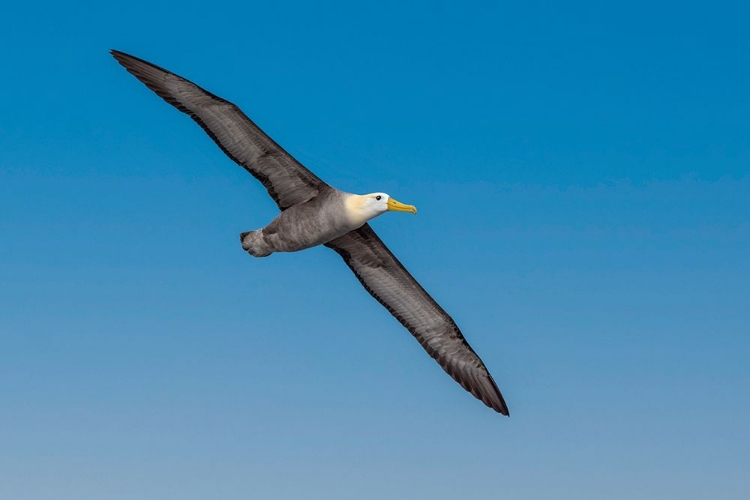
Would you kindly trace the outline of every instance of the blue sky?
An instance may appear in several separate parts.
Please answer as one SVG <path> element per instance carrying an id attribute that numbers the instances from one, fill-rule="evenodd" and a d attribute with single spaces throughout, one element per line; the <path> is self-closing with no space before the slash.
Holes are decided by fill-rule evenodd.
<path id="1" fill-rule="evenodd" d="M 750 487 L 746 469 L 750 458 L 750 261 L 750 39 L 745 28 L 750 9 L 744 2 L 632 2 L 615 6 L 599 2 L 371 3 L 244 2 L 220 7 L 188 2 L 81 3 L 76 8 L 43 2 L 6 7 L 0 23 L 2 54 L 0 119 L 0 497 L 22 499 L 375 498 L 742 498 Z M 420 208 L 418 217 L 390 213 L 372 224 L 400 259 L 454 318 L 497 379 L 513 417 L 504 419 L 465 393 L 361 287 L 336 255 L 324 248 L 256 260 L 241 252 L 237 233 L 264 226 L 277 210 L 258 182 L 224 156 L 194 123 L 152 94 L 108 56 L 110 47 L 131 53 L 177 72 L 236 104 L 305 165 L 334 186 L 353 192 L 383 191 Z"/>

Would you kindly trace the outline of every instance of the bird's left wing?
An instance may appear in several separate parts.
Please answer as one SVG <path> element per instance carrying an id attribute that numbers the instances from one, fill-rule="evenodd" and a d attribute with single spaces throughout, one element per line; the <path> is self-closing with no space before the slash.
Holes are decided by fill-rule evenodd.
<path id="1" fill-rule="evenodd" d="M 169 71 L 136 57 L 112 49 L 111 54 L 133 75 L 166 101 L 194 119 L 229 157 L 262 182 L 281 210 L 309 200 L 318 194 L 325 183 L 301 164 L 269 137 L 234 104 L 205 90 L 191 82 Z"/>
<path id="2" fill-rule="evenodd" d="M 481 360 L 467 342 L 453 320 L 416 281 L 389 250 L 367 223 L 360 228 L 350 232 L 326 244 L 341 256 L 368 292 L 411 332 L 424 348 L 454 380 L 489 407 L 504 415 L 509 415 L 507 406 L 496 384 Z"/>

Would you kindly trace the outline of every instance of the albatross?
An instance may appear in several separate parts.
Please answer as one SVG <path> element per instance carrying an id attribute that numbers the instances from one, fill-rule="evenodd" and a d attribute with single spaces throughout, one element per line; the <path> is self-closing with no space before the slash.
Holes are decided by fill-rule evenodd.
<path id="1" fill-rule="evenodd" d="M 379 192 L 362 195 L 348 193 L 330 186 L 296 160 L 267 135 L 234 104 L 163 68 L 117 50 L 110 53 L 129 72 L 167 102 L 194 119 L 225 153 L 263 184 L 282 213 L 262 229 L 240 233 L 242 248 L 252 256 L 264 257 L 276 252 L 293 252 L 322 244 L 338 253 L 366 290 L 392 314 L 455 381 L 490 408 L 504 415 L 509 415 L 508 408 L 500 391 L 481 359 L 470 346 L 453 320 L 410 274 L 370 227 L 368 221 L 388 211 L 418 213 L 414 206 L 398 202 L 387 194 Z"/>

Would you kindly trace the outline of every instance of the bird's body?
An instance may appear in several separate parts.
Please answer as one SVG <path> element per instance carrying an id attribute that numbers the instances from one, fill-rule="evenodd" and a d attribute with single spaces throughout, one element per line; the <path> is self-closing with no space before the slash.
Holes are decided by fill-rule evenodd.
<path id="1" fill-rule="evenodd" d="M 389 210 L 416 212 L 415 207 L 397 202 L 384 193 L 374 193 L 363 196 L 344 192 L 328 186 L 321 186 L 317 195 L 308 201 L 292 206 L 285 210 L 264 228 L 239 234 L 243 248 L 255 257 L 263 257 L 275 252 L 293 252 L 324 244 L 361 227 L 369 220 Z"/>
<path id="2" fill-rule="evenodd" d="M 113 56 L 130 72 L 169 103 L 191 116 L 209 135 L 228 156 L 262 182 L 280 209 L 281 214 L 262 229 L 241 233 L 242 248 L 255 257 L 263 257 L 276 252 L 294 252 L 322 244 L 336 251 L 344 260 L 367 291 L 413 334 L 423 347 L 451 377 L 488 406 L 507 416 L 508 409 L 498 388 L 481 360 L 469 345 L 451 317 L 441 308 L 406 270 L 378 237 L 366 222 L 388 211 L 416 212 L 416 208 L 396 201 L 385 193 L 358 195 L 344 192 L 329 186 L 283 150 L 233 104 L 160 67 L 118 51 L 112 51 Z"/>
<path id="3" fill-rule="evenodd" d="M 271 223 L 259 230 L 241 233 L 240 237 L 243 249 L 252 255 L 258 257 L 266 256 L 274 252 L 294 252 L 326 243 L 363 225 L 355 225 L 347 215 L 345 208 L 348 194 L 332 188 L 325 188 L 316 196 L 310 200 L 290 207 L 279 214 Z"/>

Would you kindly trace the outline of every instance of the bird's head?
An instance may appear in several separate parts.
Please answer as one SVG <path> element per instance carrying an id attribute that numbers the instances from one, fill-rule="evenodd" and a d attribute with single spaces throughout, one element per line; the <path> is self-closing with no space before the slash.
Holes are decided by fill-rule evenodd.
<path id="1" fill-rule="evenodd" d="M 364 195 L 351 195 L 346 201 L 346 205 L 347 211 L 351 220 L 357 223 L 363 224 L 369 220 L 378 216 L 388 211 L 394 211 L 409 212 L 416 215 L 417 211 L 416 206 L 404 204 L 395 200 L 385 193 L 372 193 Z"/>

